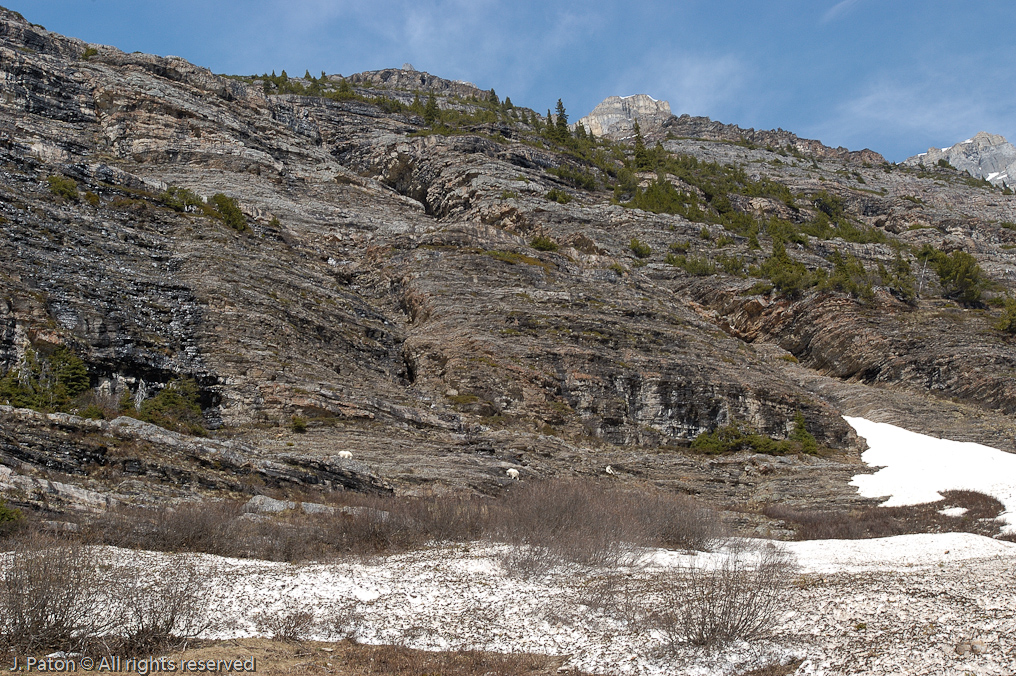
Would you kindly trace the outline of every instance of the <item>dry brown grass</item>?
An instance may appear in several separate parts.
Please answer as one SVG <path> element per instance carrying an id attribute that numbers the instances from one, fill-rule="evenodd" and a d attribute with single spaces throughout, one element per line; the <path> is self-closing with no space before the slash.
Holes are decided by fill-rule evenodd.
<path id="1" fill-rule="evenodd" d="M 273 641 L 265 639 L 243 639 L 227 641 L 200 641 L 183 651 L 170 653 L 176 664 L 181 660 L 230 660 L 255 658 L 257 673 L 262 676 L 301 676 L 305 674 L 328 674 L 336 676 L 557 676 L 565 660 L 561 657 L 526 654 L 505 654 L 471 650 L 443 652 L 420 651 L 398 646 L 369 646 L 346 641 L 335 643 Z M 569 671 L 572 676 L 584 676 L 583 672 Z"/>
<path id="2" fill-rule="evenodd" d="M 770 518 L 784 521 L 794 528 L 797 539 L 805 540 L 824 539 L 864 539 L 917 533 L 968 532 L 993 537 L 999 535 L 1003 523 L 996 518 L 1004 511 L 1004 505 L 992 496 L 973 491 L 944 491 L 944 500 L 926 504 L 897 507 L 874 507 L 848 511 L 801 510 L 778 504 L 766 505 L 761 512 Z M 964 507 L 969 511 L 956 517 L 942 515 L 938 511 L 949 507 Z"/>
<path id="3" fill-rule="evenodd" d="M 794 660 L 785 665 L 775 664 L 771 664 L 757 669 L 753 669 L 749 671 L 739 673 L 737 676 L 787 676 L 795 673 L 804 660 Z"/>

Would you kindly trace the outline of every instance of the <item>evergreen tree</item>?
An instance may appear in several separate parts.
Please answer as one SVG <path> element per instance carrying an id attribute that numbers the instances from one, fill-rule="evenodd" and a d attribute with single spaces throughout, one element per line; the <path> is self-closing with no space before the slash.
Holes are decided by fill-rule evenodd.
<path id="1" fill-rule="evenodd" d="M 556 136 L 558 141 L 563 142 L 567 141 L 570 137 L 570 133 L 568 125 L 568 118 L 562 100 L 559 98 L 556 108 Z"/>
<path id="2" fill-rule="evenodd" d="M 651 156 L 645 145 L 637 119 L 634 124 L 635 140 L 634 158 L 636 170 L 651 170 L 653 164 Z"/>
<path id="3" fill-rule="evenodd" d="M 510 110 L 514 108 L 514 107 L 511 101 L 510 97 L 506 97 L 504 103 L 504 108 Z"/>
<path id="4" fill-rule="evenodd" d="M 435 95 L 433 92 L 430 92 L 423 114 L 425 123 L 432 126 L 438 119 L 440 114 Z"/>
<path id="5" fill-rule="evenodd" d="M 304 78 L 310 82 L 314 82 L 315 80 L 314 79 L 309 72 L 309 68 L 305 71 L 305 75 Z"/>
<path id="6" fill-rule="evenodd" d="M 493 87 L 490 91 L 489 98 L 488 97 L 489 102 L 496 105 L 500 105 L 500 101 Z"/>

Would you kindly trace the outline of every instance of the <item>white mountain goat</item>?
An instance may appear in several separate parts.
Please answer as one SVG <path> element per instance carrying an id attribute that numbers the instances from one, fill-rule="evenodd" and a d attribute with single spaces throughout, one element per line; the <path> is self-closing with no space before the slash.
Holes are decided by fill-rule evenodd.
<path id="1" fill-rule="evenodd" d="M 350 459 L 352 458 L 352 454 L 350 451 L 344 450 L 343 451 L 339 451 L 338 456 L 339 458 L 346 459 Z"/>
<path id="2" fill-rule="evenodd" d="M 506 471 L 506 475 L 511 479 L 518 480 L 520 479 L 520 475 L 518 469 L 511 468 Z"/>

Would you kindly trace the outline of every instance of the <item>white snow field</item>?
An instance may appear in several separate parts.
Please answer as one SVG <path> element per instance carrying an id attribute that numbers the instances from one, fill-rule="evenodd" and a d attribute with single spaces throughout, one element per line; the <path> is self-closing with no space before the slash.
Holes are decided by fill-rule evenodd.
<path id="1" fill-rule="evenodd" d="M 1016 533 L 1016 455 L 978 444 L 941 439 L 909 431 L 889 424 L 873 422 L 863 418 L 845 417 L 846 421 L 867 441 L 869 448 L 862 455 L 862 460 L 870 466 L 882 468 L 873 474 L 859 474 L 850 483 L 858 487 L 860 495 L 873 498 L 888 497 L 885 506 L 901 506 L 933 502 L 943 499 L 939 491 L 958 490 L 974 490 L 993 496 L 1005 505 L 1005 512 L 999 517 L 1007 523 L 1002 532 Z"/>
<path id="2" fill-rule="evenodd" d="M 671 654 L 660 653 L 661 634 L 629 628 L 622 620 L 592 603 L 590 589 L 613 574 L 636 589 L 673 566 L 709 566 L 717 554 L 690 554 L 661 550 L 652 553 L 646 566 L 617 569 L 557 570 L 532 580 L 507 577 L 498 561 L 498 545 L 447 545 L 373 560 L 299 565 L 195 555 L 174 555 L 103 548 L 113 567 L 136 567 L 145 572 L 189 560 L 209 583 L 212 596 L 202 603 L 214 625 L 205 637 L 225 639 L 267 634 L 259 615 L 311 610 L 319 623 L 310 638 L 338 640 L 334 621 L 351 618 L 355 639 L 368 643 L 393 643 L 415 648 L 442 650 L 462 648 L 568 655 L 568 665 L 596 674 L 734 676 L 766 664 L 804 660 L 795 673 L 826 676 L 845 674 L 966 674 L 1012 676 L 1016 664 L 1016 545 L 974 535 L 950 533 L 855 541 L 788 542 L 788 548 L 799 557 L 800 571 L 787 593 L 787 610 L 770 639 L 709 650 L 687 646 Z M 958 655 L 955 644 L 976 639 L 984 642 L 985 653 Z"/>

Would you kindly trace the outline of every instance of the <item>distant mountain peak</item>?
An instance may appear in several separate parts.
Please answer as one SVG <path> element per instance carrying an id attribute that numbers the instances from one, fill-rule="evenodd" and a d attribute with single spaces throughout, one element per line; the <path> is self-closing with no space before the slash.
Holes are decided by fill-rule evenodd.
<path id="1" fill-rule="evenodd" d="M 658 100 L 646 94 L 636 94 L 628 96 L 610 96 L 596 106 L 590 114 L 578 120 L 577 124 L 583 125 L 589 133 L 599 137 L 625 138 L 633 135 L 634 125 L 638 121 L 641 131 L 646 132 L 660 129 L 672 115 L 669 102 Z"/>
<path id="2" fill-rule="evenodd" d="M 904 160 L 904 164 L 912 166 L 924 165 L 929 166 L 944 160 L 960 171 L 965 171 L 975 178 L 982 178 L 996 185 L 1009 185 L 1016 182 L 1016 146 L 1008 142 L 1003 136 L 982 131 L 969 139 L 942 149 L 934 148 Z"/>

